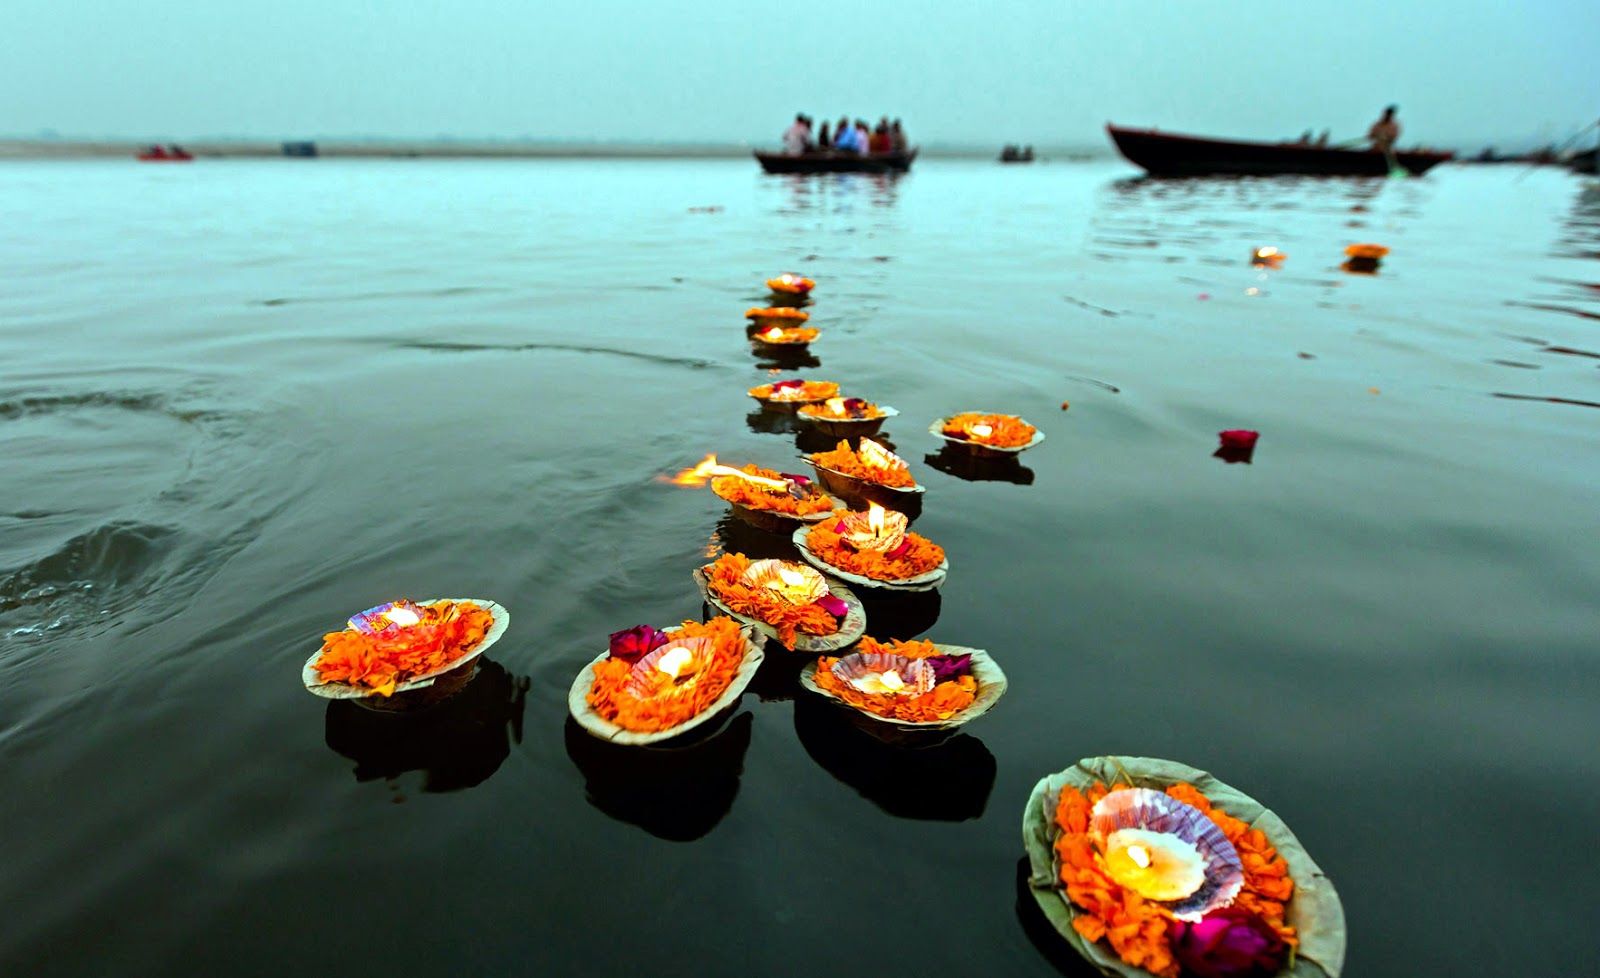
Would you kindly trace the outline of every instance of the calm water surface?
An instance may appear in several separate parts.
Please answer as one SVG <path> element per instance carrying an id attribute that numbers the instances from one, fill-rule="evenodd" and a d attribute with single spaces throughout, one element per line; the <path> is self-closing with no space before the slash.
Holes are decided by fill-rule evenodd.
<path id="1" fill-rule="evenodd" d="M 1449 167 L 1420 180 L 1143 181 L 1118 163 L 1008 167 L 929 160 L 906 180 L 763 178 L 741 162 L 210 162 L 170 168 L 103 162 L 0 166 L 0 838 L 0 970 L 9 975 L 276 974 L 1087 974 L 1018 898 L 1019 812 L 1035 779 L 1090 754 L 1169 756 L 1215 772 L 1282 813 L 1337 883 L 1350 916 L 1350 975 L 1578 973 L 1591 965 L 1597 886 L 1574 859 L 1597 823 L 1600 612 L 1600 191 L 1564 173 Z M 656 481 L 707 453 L 793 469 L 796 434 L 755 414 L 744 389 L 771 376 L 744 343 L 742 312 L 786 268 L 818 278 L 813 375 L 900 408 L 889 434 L 930 489 L 918 529 L 947 547 L 953 567 L 941 599 L 870 609 L 872 631 L 988 647 L 1013 681 L 998 710 L 940 749 L 907 755 L 875 746 L 797 688 L 778 656 L 721 734 L 684 753 L 640 756 L 609 749 L 567 724 L 566 687 L 613 629 L 698 615 L 689 570 L 719 546 L 774 547 L 725 523 L 716 498 Z M 328 705 L 300 688 L 299 664 L 349 613 L 395 595 L 491 596 L 512 608 L 512 631 L 459 702 L 412 724 Z M 1007 479 L 981 480 L 936 456 L 929 420 L 967 407 L 1021 412 L 1050 434 Z M 1252 465 L 1212 458 L 1218 429 L 1263 431 Z M 1338 270 L 1352 240 L 1394 248 L 1375 278 Z M 1252 270 L 1245 257 L 1267 243 L 1291 256 L 1279 272 Z"/>

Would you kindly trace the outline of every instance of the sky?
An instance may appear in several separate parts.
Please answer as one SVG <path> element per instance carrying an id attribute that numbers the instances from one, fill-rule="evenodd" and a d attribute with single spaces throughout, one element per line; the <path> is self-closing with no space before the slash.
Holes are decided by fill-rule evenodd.
<path id="1" fill-rule="evenodd" d="M 218 0 L 6 0 L 0 39 L 0 134 L 27 138 L 48 130 L 67 138 L 456 138 L 771 144 L 797 110 L 822 118 L 900 116 L 914 142 L 951 146 L 1024 142 L 1047 146 L 1103 145 L 1104 122 L 1240 137 L 1281 138 L 1330 127 L 1336 140 L 1360 135 L 1385 103 L 1399 102 L 1406 142 L 1470 148 L 1562 139 L 1600 116 L 1600 3 L 1595 0 L 1342 0 L 1338 3 L 1034 0 L 992 4 L 951 0 L 810 0 L 783 5 L 746 0 L 653 3 L 612 0 Z"/>

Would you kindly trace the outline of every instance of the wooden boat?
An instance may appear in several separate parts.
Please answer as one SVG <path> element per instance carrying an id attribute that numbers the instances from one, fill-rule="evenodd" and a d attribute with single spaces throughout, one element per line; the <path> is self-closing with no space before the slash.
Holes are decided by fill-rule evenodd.
<path id="1" fill-rule="evenodd" d="M 1217 174 L 1257 174 L 1386 175 L 1390 169 L 1390 156 L 1374 150 L 1342 149 L 1292 143 L 1269 143 L 1219 140 L 1107 125 L 1107 131 L 1118 149 L 1127 159 L 1157 176 L 1175 176 Z M 1454 158 L 1451 152 L 1412 150 L 1393 153 L 1394 162 L 1414 175 L 1421 175 L 1437 164 Z"/>
<path id="2" fill-rule="evenodd" d="M 913 149 L 905 152 L 861 154 L 847 152 L 815 151 L 799 155 L 754 151 L 754 155 L 765 172 L 781 174 L 796 173 L 838 173 L 851 172 L 888 173 L 909 171 L 919 151 Z"/>
<path id="3" fill-rule="evenodd" d="M 188 162 L 193 160 L 193 155 L 177 146 L 165 147 L 156 144 L 137 154 L 136 159 L 141 162 Z"/>

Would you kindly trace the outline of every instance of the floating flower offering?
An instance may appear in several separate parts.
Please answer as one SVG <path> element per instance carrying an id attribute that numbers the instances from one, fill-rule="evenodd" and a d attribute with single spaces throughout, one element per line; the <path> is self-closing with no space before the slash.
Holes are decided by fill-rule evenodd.
<path id="1" fill-rule="evenodd" d="M 767 280 L 766 285 L 775 294 L 794 296 L 808 296 L 816 284 L 814 280 L 794 273 L 785 273 L 776 277 Z"/>
<path id="2" fill-rule="evenodd" d="M 1024 817 L 1024 835 L 1032 869 L 1030 887 L 1046 916 L 1078 951 L 1107 973 L 1202 978 L 1289 975 L 1323 978 L 1339 975 L 1345 944 L 1343 912 L 1334 889 L 1282 821 L 1251 798 L 1199 770 L 1150 758 L 1093 758 L 1038 782 Z"/>
<path id="3" fill-rule="evenodd" d="M 820 403 L 839 394 L 839 385 L 833 382 L 790 379 L 748 389 L 747 393 L 762 403 L 763 407 L 782 412 L 794 412 L 798 406 L 811 403 Z"/>
<path id="4" fill-rule="evenodd" d="M 824 519 L 844 506 L 807 476 L 781 473 L 752 464 L 737 468 L 720 464 L 713 453 L 694 466 L 671 477 L 672 484 L 696 488 L 709 482 L 714 493 L 733 507 L 735 514 L 762 528 L 786 531 L 793 521 L 815 521 Z"/>
<path id="5" fill-rule="evenodd" d="M 827 483 L 829 473 L 835 473 L 856 481 L 898 490 L 921 491 L 905 460 L 879 443 L 867 438 L 862 438 L 857 449 L 852 449 L 847 441 L 840 441 L 835 450 L 805 456 Z M 836 491 L 850 491 L 850 486 L 829 485 Z"/>
<path id="6" fill-rule="evenodd" d="M 325 634 L 321 648 L 304 663 L 303 679 L 309 691 L 323 697 L 341 699 L 383 698 L 433 685 L 435 679 L 466 664 L 499 639 L 509 624 L 509 613 L 497 603 L 480 599 L 432 599 L 418 603 L 402 600 L 382 604 L 351 617 L 344 630 Z"/>
<path id="7" fill-rule="evenodd" d="M 925 640 L 880 642 L 865 636 L 856 651 L 843 657 L 821 656 L 803 672 L 801 682 L 808 688 L 873 718 L 896 724 L 939 729 L 957 727 L 988 711 L 1006 690 L 1006 678 L 984 650 L 937 644 Z"/>
<path id="8" fill-rule="evenodd" d="M 875 404 L 860 398 L 845 398 L 833 397 L 822 402 L 801 406 L 796 413 L 801 419 L 813 423 L 825 434 L 837 436 L 844 435 L 867 435 L 876 434 L 885 420 L 899 414 L 894 408 Z"/>
<path id="9" fill-rule="evenodd" d="M 687 621 L 677 627 L 660 631 L 645 624 L 612 634 L 608 649 L 581 671 L 569 696 L 569 709 L 580 724 L 597 736 L 620 743 L 646 743 L 676 736 L 714 717 L 738 698 L 763 659 L 748 630 L 729 617 L 717 617 L 706 623 Z"/>
<path id="10" fill-rule="evenodd" d="M 1045 436 L 1019 416 L 976 412 L 962 412 L 937 421 L 929 428 L 930 432 L 974 454 L 991 455 L 1011 455 L 1028 449 L 1042 442 Z"/>
<path id="11" fill-rule="evenodd" d="M 829 583 L 819 572 L 806 564 L 774 559 L 752 561 L 742 554 L 726 554 L 695 572 L 695 577 L 709 602 L 779 641 L 785 648 L 825 651 L 841 648 L 857 640 L 865 630 L 865 614 L 858 598 L 842 585 Z"/>
<path id="12" fill-rule="evenodd" d="M 849 581 L 875 587 L 919 591 L 932 590 L 943 583 L 949 566 L 943 549 L 926 538 L 908 531 L 906 515 L 882 507 L 874 503 L 867 512 L 848 512 L 794 532 L 794 541 L 805 559 L 820 569 Z"/>
<path id="13" fill-rule="evenodd" d="M 1255 249 L 1252 253 L 1251 261 L 1253 265 L 1274 268 L 1278 268 L 1287 256 L 1274 246 L 1266 246 Z"/>
<path id="14" fill-rule="evenodd" d="M 809 327 L 786 327 L 774 325 L 750 334 L 752 340 L 760 344 L 775 346 L 804 346 L 815 340 L 820 334 L 820 330 Z"/>
<path id="15" fill-rule="evenodd" d="M 800 309 L 789 307 L 760 307 L 748 309 L 745 314 L 754 327 L 789 326 L 796 326 L 805 322 L 810 318 L 810 314 Z"/>
<path id="16" fill-rule="evenodd" d="M 1344 271 L 1362 274 L 1373 274 L 1377 272 L 1382 260 L 1390 251 L 1386 246 L 1369 243 L 1347 245 L 1345 252 L 1347 259 L 1341 266 Z"/>

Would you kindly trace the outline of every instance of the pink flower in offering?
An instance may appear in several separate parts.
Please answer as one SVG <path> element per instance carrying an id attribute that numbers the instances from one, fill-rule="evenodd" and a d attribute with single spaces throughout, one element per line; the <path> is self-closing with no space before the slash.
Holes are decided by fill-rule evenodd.
<path id="1" fill-rule="evenodd" d="M 848 605 L 841 599 L 831 594 L 819 599 L 817 603 L 829 614 L 837 618 L 844 618 L 848 613 Z"/>

